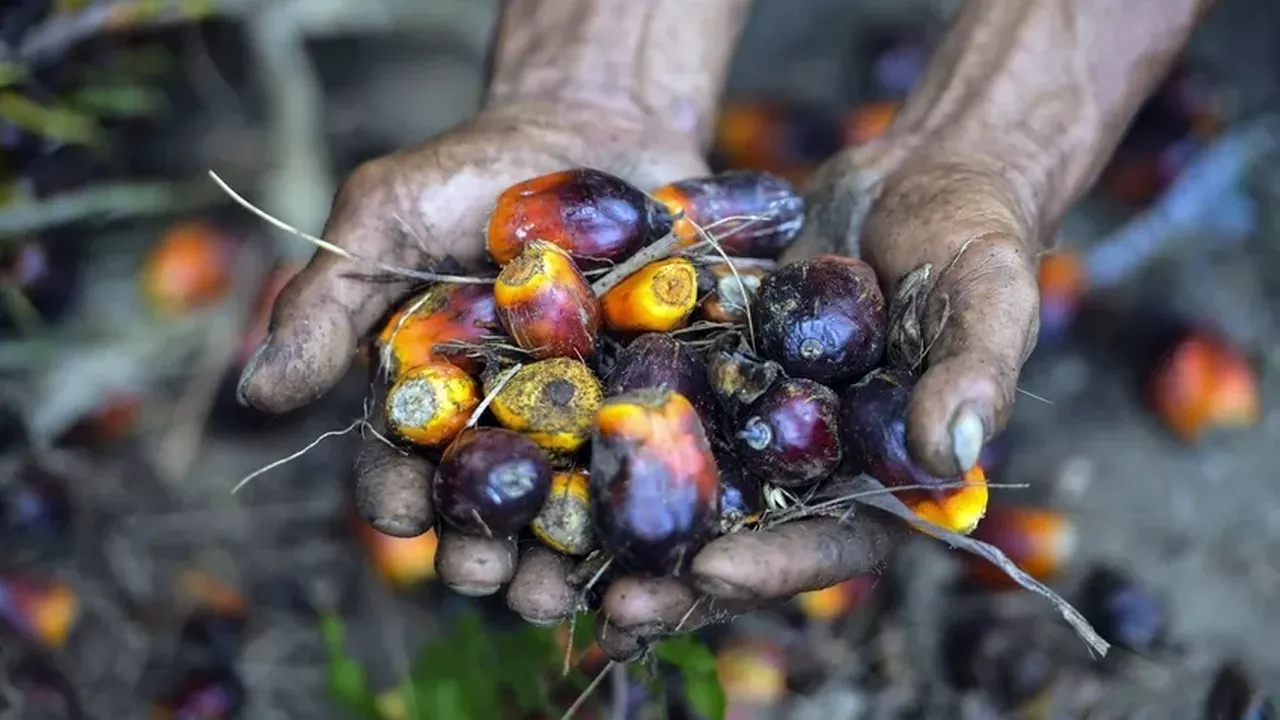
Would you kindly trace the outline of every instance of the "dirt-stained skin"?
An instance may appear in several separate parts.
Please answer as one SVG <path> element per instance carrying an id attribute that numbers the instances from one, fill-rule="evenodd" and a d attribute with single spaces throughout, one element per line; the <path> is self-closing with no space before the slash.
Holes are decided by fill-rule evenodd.
<path id="1" fill-rule="evenodd" d="M 893 283 L 922 262 L 934 265 L 936 282 L 926 303 L 926 336 L 937 335 L 907 414 L 909 447 L 922 466 L 945 477 L 974 462 L 983 443 L 1008 420 L 1019 368 L 1034 344 L 1038 302 L 1032 263 L 1064 212 L 1090 185 L 1140 103 L 1167 69 L 1212 0 L 968 0 L 910 99 L 883 138 L 832 159 L 807 187 L 808 223 L 788 258 L 827 252 L 858 253 L 875 268 L 889 298 Z M 445 254 L 470 263 L 481 258 L 483 232 L 493 200 L 508 186 L 533 176 L 575 166 L 592 166 L 618 175 L 646 190 L 707 171 L 701 157 L 713 124 L 718 96 L 748 4 L 746 0 L 525 0 L 505 3 L 492 55 L 487 104 L 473 120 L 416 148 L 369 162 L 350 177 L 336 196 L 324 236 L 351 251 L 397 265 L 422 266 Z M 321 253 L 283 292 L 273 312 L 271 335 L 245 373 L 240 395 L 258 408 L 281 413 L 317 399 L 347 371 L 358 342 L 405 292 L 405 285 L 369 281 L 364 267 Z M 886 522 L 864 513 L 847 524 L 810 520 L 715 540 L 692 561 L 696 586 L 719 600 L 697 604 L 682 630 L 865 572 L 889 553 L 894 537 Z M 519 570 L 513 542 L 444 532 L 436 561 L 442 580 L 463 593 L 490 594 L 518 575 L 507 596 L 513 608 L 540 622 L 568 613 L 562 563 L 528 551 Z M 419 534 L 431 523 L 428 464 L 371 438 L 359 461 L 356 493 L 361 512 L 385 532 Z M 680 581 L 620 579 L 605 594 L 602 646 L 617 658 L 634 659 L 649 638 L 671 631 L 693 604 L 695 592 Z"/>

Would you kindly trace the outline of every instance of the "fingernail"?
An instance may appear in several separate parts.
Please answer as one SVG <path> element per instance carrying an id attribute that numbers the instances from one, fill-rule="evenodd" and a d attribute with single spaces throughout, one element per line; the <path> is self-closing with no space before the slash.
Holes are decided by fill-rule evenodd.
<path id="1" fill-rule="evenodd" d="M 971 406 L 964 406 L 956 414 L 951 425 L 952 450 L 956 462 L 962 472 L 970 470 L 977 462 L 983 445 L 985 433 L 983 422 L 977 412 Z"/>
<path id="2" fill-rule="evenodd" d="M 501 584 L 485 585 L 477 585 L 449 584 L 448 587 L 459 594 L 469 597 L 482 597 L 492 595 L 500 589 Z"/>
<path id="3" fill-rule="evenodd" d="M 703 592 L 717 598 L 733 599 L 750 597 L 752 593 L 742 588 L 715 577 L 698 576 L 695 581 L 695 585 Z"/>
<path id="4" fill-rule="evenodd" d="M 419 536 L 431 529 L 429 525 L 424 522 L 401 517 L 382 517 L 370 521 L 371 525 L 380 532 L 390 536 L 404 538 L 411 538 Z"/>
<path id="5" fill-rule="evenodd" d="M 250 357 L 245 365 L 237 385 L 237 399 L 240 404 L 247 407 L 252 407 L 252 403 L 247 394 L 247 388 L 263 357 L 272 340 L 273 335 L 269 333 Z"/>

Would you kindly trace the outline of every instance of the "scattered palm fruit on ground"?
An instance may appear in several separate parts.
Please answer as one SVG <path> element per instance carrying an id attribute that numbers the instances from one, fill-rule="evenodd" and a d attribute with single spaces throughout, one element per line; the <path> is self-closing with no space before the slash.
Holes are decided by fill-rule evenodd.
<path id="1" fill-rule="evenodd" d="M 727 698 L 726 719 L 757 717 L 754 713 L 771 708 L 781 703 L 787 694 L 787 656 L 784 648 L 765 639 L 735 639 L 721 646 L 716 656 L 718 678 Z"/>
<path id="2" fill-rule="evenodd" d="M 1136 578 L 1115 567 L 1100 565 L 1093 568 L 1083 581 L 1078 607 L 1100 635 L 1117 646 L 1139 655 L 1150 655 L 1162 647 L 1167 635 L 1170 618 L 1166 601 Z"/>
<path id="3" fill-rule="evenodd" d="M 57 444 L 61 446 L 72 446 L 92 448 L 104 448 L 122 441 L 135 433 L 140 425 L 143 413 L 143 398 L 135 393 L 119 393 L 108 396 L 95 408 L 74 424 L 58 439 Z"/>
<path id="4" fill-rule="evenodd" d="M 5 246 L 0 252 L 0 289 L 11 295 L 11 300 L 0 305 L 0 338 L 15 330 L 26 332 L 41 324 L 59 320 L 70 309 L 80 279 L 77 252 L 69 243 L 47 238 L 34 237 Z"/>
<path id="5" fill-rule="evenodd" d="M 22 575 L 7 574 L 0 576 L 0 620 L 27 637 L 49 648 L 61 648 L 75 626 L 80 614 L 80 599 L 71 587 L 59 580 Z"/>
<path id="6" fill-rule="evenodd" d="M 1182 441 L 1194 443 L 1212 431 L 1254 426 L 1261 418 L 1261 400 L 1256 373 L 1248 358 L 1225 338 L 1210 328 L 1189 325 L 1176 333 L 1150 372 L 1148 379 L 1149 402 L 1161 422 Z"/>
<path id="7" fill-rule="evenodd" d="M 436 577 L 435 558 L 439 539 L 434 530 L 412 537 L 398 537 L 379 532 L 357 513 L 351 513 L 351 522 L 371 564 L 381 577 L 390 585 L 398 588 L 411 587 L 432 580 Z"/>
<path id="8" fill-rule="evenodd" d="M 1085 267 L 1079 254 L 1070 249 L 1060 249 L 1043 254 L 1039 260 L 1038 279 L 1040 302 L 1040 338 L 1042 342 L 1056 342 L 1064 336 L 1075 319 L 1088 286 Z"/>
<path id="9" fill-rule="evenodd" d="M 942 643 L 943 665 L 949 680 L 961 690 L 983 692 L 997 707 L 1007 711 L 1014 711 L 1035 702 L 1038 697 L 1050 690 L 1059 670 L 1049 650 L 1050 644 L 1044 633 L 1044 626 L 1032 619 L 1006 618 L 981 610 L 953 619 L 945 629 Z"/>
<path id="10" fill-rule="evenodd" d="M 845 144 L 849 146 L 859 146 L 877 139 L 885 133 L 900 109 L 901 103 L 896 100 L 881 100 L 854 107 L 845 117 Z"/>
<path id="11" fill-rule="evenodd" d="M 796 184 L 802 184 L 816 168 L 844 145 L 843 130 L 837 112 L 797 102 L 754 98 L 729 99 L 723 106 L 717 124 L 714 151 L 718 163 L 726 168 L 767 172 Z"/>
<path id="12" fill-rule="evenodd" d="M 201 720 L 232 720 L 239 717 L 245 701 L 246 690 L 242 682 L 231 668 L 215 668 L 192 672 L 168 693 L 153 704 L 151 717 L 157 720 L 185 720 L 197 718 Z"/>
<path id="13" fill-rule="evenodd" d="M 141 270 L 142 289 L 149 305 L 155 312 L 168 315 L 179 315 L 217 302 L 223 298 L 230 288 L 235 262 L 236 241 L 215 226 L 202 221 L 182 221 L 170 228 L 151 250 Z"/>
<path id="14" fill-rule="evenodd" d="M 1229 659 L 1220 666 L 1214 679 L 1204 706 L 1203 720 L 1274 720 L 1280 712 L 1269 694 L 1258 687 L 1255 679 L 1243 663 L 1235 659 Z"/>
<path id="15" fill-rule="evenodd" d="M 845 617 L 867 599 L 879 581 L 880 576 L 874 573 L 863 573 L 826 588 L 798 594 L 793 600 L 808 620 L 820 622 L 831 622 Z"/>
<path id="16" fill-rule="evenodd" d="M 19 557 L 25 549 L 43 552 L 55 550 L 71 539 L 73 525 L 73 507 L 66 480 L 50 470 L 30 460 L 16 462 L 7 477 L 0 478 L 0 546 L 4 546 L 6 557 Z"/>
<path id="17" fill-rule="evenodd" d="M 1051 509 L 1005 505 L 992 505 L 972 535 L 976 539 L 983 541 L 999 549 L 1020 568 L 1036 579 L 1044 582 L 1055 578 L 1069 562 L 1075 550 L 1077 535 L 1075 525 L 1062 514 Z M 987 561 L 964 552 L 961 557 L 968 580 L 978 586 L 993 590 L 1012 589 L 1018 587 L 1005 573 Z"/>

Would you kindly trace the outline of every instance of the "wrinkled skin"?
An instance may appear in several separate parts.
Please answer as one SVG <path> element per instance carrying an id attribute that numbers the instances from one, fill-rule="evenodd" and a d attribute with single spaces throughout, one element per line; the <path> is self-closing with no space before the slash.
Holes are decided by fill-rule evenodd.
<path id="1" fill-rule="evenodd" d="M 925 462 L 946 474 L 955 466 L 947 425 L 956 408 L 977 394 L 985 406 L 995 397 L 993 424 L 1004 421 L 1019 366 L 1031 347 L 1036 325 L 1036 295 L 1029 249 L 1001 184 L 951 183 L 942 171 L 910 168 L 900 151 L 881 147 L 832 160 L 811 193 L 810 229 L 791 253 L 854 252 L 848 190 L 872 174 L 885 176 L 881 199 L 867 220 L 863 251 L 884 279 L 897 278 L 923 260 L 944 268 L 972 240 L 934 294 L 948 297 L 953 312 L 930 360 L 933 365 L 913 415 L 912 434 Z M 649 131 L 643 121 L 590 113 L 517 108 L 489 113 L 418 148 L 368 163 L 351 176 L 339 191 L 323 235 L 359 255 L 413 268 L 444 254 L 472 264 L 483 257 L 483 222 L 493 198 L 510 184 L 535 175 L 581 164 L 613 172 L 646 189 L 707 171 L 698 150 Z M 821 519 L 713 541 L 694 561 L 692 583 L 669 579 L 621 579 L 606 591 L 601 635 L 605 649 L 618 658 L 633 658 L 649 639 L 675 629 L 701 590 L 715 600 L 698 604 L 681 629 L 687 629 L 829 584 L 876 566 L 888 553 L 897 530 L 871 516 L 841 526 Z M 320 254 L 289 284 L 275 308 L 270 337 L 242 379 L 242 399 L 266 411 L 283 412 L 316 400 L 347 371 L 357 345 L 407 288 L 362 281 L 364 268 L 329 254 Z M 553 623 L 570 615 L 573 596 L 563 579 L 569 564 L 546 552 L 528 550 L 521 559 L 509 541 L 465 536 L 445 529 L 437 563 L 442 580 L 460 593 L 479 596 L 497 592 L 507 583 L 509 605 L 534 623 Z M 428 486 L 433 470 L 426 461 L 371 439 L 359 455 L 355 496 L 362 514 L 384 533 L 409 536 L 423 532 L 435 523 Z M 951 220 L 957 206 L 987 220 L 959 226 Z M 982 353 L 964 352 L 977 333 L 989 338 Z"/>

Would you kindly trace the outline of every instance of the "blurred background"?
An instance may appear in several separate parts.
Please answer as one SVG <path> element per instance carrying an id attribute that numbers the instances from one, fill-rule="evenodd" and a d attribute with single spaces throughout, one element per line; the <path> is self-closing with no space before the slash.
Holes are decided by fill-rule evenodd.
<path id="1" fill-rule="evenodd" d="M 240 479 L 359 418 L 367 386 L 363 367 L 313 408 L 269 418 L 235 404 L 234 379 L 264 331 L 272 297 L 312 249 L 234 206 L 205 175 L 210 168 L 277 218 L 318 233 L 337 182 L 360 162 L 450 128 L 476 110 L 496 3 L 478 0 L 5 0 L 0 16 L 0 717 L 346 718 L 469 717 L 446 709 L 454 694 L 500 695 L 546 675 L 556 690 L 543 714 L 506 705 L 496 717 L 559 717 L 601 665 L 583 641 L 575 646 L 575 673 L 559 678 L 565 631 L 524 631 L 494 603 L 465 601 L 433 583 L 434 534 L 407 541 L 378 536 L 352 514 L 349 493 L 357 433 L 336 435 L 231 494 Z M 1193 41 L 1183 63 L 1142 111 L 1093 194 L 1073 211 L 1041 265 L 1042 333 L 1011 427 L 982 459 L 991 479 L 1030 487 L 996 492 L 981 534 L 1077 603 L 1121 650 L 1105 663 L 1092 662 L 1042 601 L 1000 586 L 986 569 L 925 538 L 904 547 L 881 575 L 858 578 L 671 649 L 630 696 L 635 707 L 613 708 L 607 687 L 586 702 L 581 717 L 709 717 L 700 695 L 718 684 L 730 718 L 1268 718 L 1257 700 L 1280 679 L 1280 483 L 1274 452 L 1280 437 L 1280 175 L 1276 138 L 1258 129 L 1278 108 L 1280 5 L 1260 0 L 1223 0 Z M 756 3 L 737 56 L 712 161 L 719 167 L 770 170 L 799 184 L 825 156 L 880 134 L 916 77 L 955 2 L 799 0 Z M 507 669 L 487 678 L 440 666 L 441 654 Z"/>

